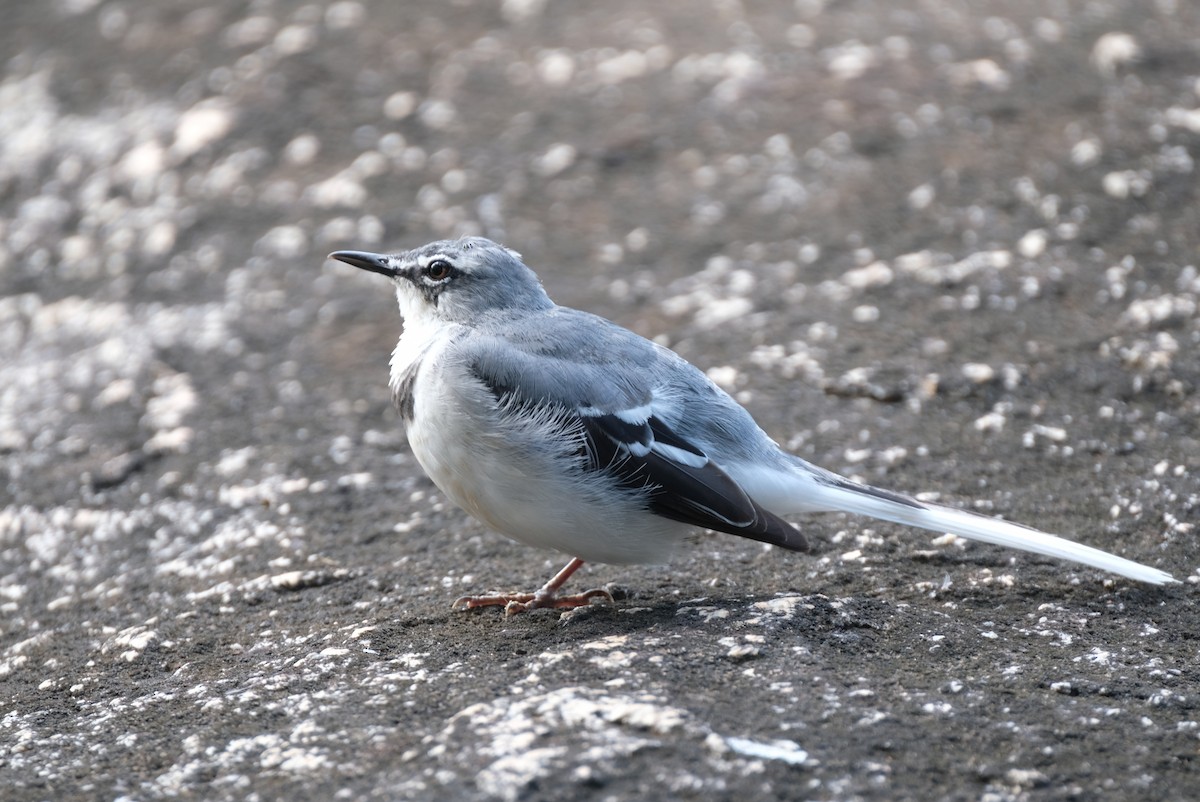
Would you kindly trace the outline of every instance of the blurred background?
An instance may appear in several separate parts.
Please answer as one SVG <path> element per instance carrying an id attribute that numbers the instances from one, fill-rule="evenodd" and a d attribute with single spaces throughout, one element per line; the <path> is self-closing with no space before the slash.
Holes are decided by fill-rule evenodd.
<path id="1" fill-rule="evenodd" d="M 449 616 L 444 607 L 461 592 L 540 583 L 557 558 L 503 541 L 446 504 L 409 456 L 386 386 L 388 356 L 402 327 L 386 282 L 324 259 L 332 249 L 403 250 L 436 239 L 480 233 L 520 251 L 558 302 L 595 311 L 676 349 L 738 397 L 782 444 L 834 470 L 1066 533 L 1187 577 L 1195 572 L 1200 230 L 1195 159 L 1200 148 L 1200 6 L 1183 0 L 879 0 L 691 3 L 553 0 L 154 2 L 52 0 L 5 4 L 0 46 L 0 676 L 9 676 L 4 727 L 27 734 L 5 755 L 16 786 L 36 796 L 86 767 L 98 789 L 158 794 L 211 777 L 243 776 L 268 797 L 307 769 L 247 769 L 264 751 L 230 749 L 228 730 L 261 737 L 222 689 L 253 688 L 298 716 L 255 672 L 282 671 L 322 637 L 392 658 L 461 639 L 461 661 L 480 643 L 510 649 L 494 619 Z M 593 567 L 592 582 L 620 580 L 670 626 L 673 600 L 800 589 L 929 605 L 932 588 L 1004 594 L 1011 566 L 1045 593 L 1094 573 L 837 519 L 814 527 L 820 554 L 799 559 L 708 536 L 676 569 Z M 417 794 L 434 786 L 484 794 L 467 779 L 488 757 L 461 754 L 442 786 L 375 785 L 334 759 L 365 744 L 322 720 L 326 739 L 287 741 L 326 757 L 326 792 Z M 934 799 L 938 782 L 983 776 L 954 764 L 880 785 L 855 773 L 857 736 L 847 730 L 842 756 L 822 754 L 816 796 L 891 788 Z M 405 719 L 403 743 L 376 755 L 387 766 L 478 696 L 469 672 L 419 720 Z M 211 682 L 214 717 L 175 730 L 181 708 L 98 707 L 145 691 L 172 695 Z M 348 662 L 329 669 L 345 686 L 334 719 L 361 702 L 353 689 L 371 670 Z M 150 743 L 94 746 L 103 715 Z M 677 684 L 668 671 L 657 690 L 684 710 L 701 677 Z M 972 670 L 984 677 L 1010 659 L 989 640 Z M 823 665 L 865 672 L 852 653 L 834 651 Z M 733 781 L 710 764 L 697 784 Z M 432 778 L 436 760 L 405 771 Z"/>

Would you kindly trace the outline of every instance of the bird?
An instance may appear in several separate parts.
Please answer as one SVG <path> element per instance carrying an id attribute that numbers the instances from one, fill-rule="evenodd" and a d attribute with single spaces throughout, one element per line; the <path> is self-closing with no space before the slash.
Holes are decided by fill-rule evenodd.
<path id="1" fill-rule="evenodd" d="M 749 412 L 701 371 L 676 353 L 600 316 L 555 304 L 518 252 L 483 237 L 461 237 L 391 254 L 339 249 L 328 258 L 387 277 L 393 284 L 404 326 L 390 361 L 390 388 L 412 451 L 427 475 L 448 498 L 487 527 L 528 546 L 565 553 L 571 561 L 536 592 L 465 596 L 454 601 L 455 608 L 503 607 L 507 616 L 539 608 L 571 608 L 613 598 L 603 588 L 567 595 L 560 588 L 586 561 L 620 565 L 665 563 L 697 529 L 715 530 L 798 552 L 809 548 L 805 537 L 783 515 L 840 511 L 1073 561 L 1153 585 L 1177 582 L 1169 573 L 1059 536 L 850 480 L 785 451 L 760 428 Z"/>

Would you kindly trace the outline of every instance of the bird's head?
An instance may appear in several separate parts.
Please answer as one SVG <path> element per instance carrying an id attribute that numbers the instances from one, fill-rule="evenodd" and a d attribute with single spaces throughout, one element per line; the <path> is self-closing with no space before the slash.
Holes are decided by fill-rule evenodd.
<path id="1" fill-rule="evenodd" d="M 477 237 L 465 237 L 460 239 L 437 241 L 409 251 L 392 254 L 381 254 L 359 251 L 336 251 L 328 257 L 393 279 L 403 317 L 411 321 L 430 318 L 469 325 L 484 316 L 495 313 L 535 311 L 553 306 L 534 272 L 523 263 L 519 254 L 488 239 Z"/>

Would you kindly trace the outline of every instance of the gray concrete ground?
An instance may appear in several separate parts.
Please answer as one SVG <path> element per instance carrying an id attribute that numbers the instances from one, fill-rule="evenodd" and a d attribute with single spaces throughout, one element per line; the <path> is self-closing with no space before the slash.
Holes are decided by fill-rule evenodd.
<path id="1" fill-rule="evenodd" d="M 1195 799 L 1200 788 L 1197 575 L 1200 243 L 1200 8 L 1184 0 L 667 2 L 227 2 L 50 0 L 6 4 L 0 49 L 0 775 L 4 799 L 988 799 Z M 740 397 L 772 435 L 806 458 L 872 482 L 1027 522 L 1175 572 L 1184 584 L 1156 590 L 1044 559 L 836 515 L 805 523 L 817 553 L 794 555 L 707 533 L 670 567 L 587 567 L 577 585 L 615 585 L 617 605 L 504 620 L 494 611 L 452 613 L 448 603 L 463 592 L 534 587 L 564 559 L 502 540 L 448 505 L 414 463 L 388 399 L 385 364 L 401 325 L 384 282 L 323 258 L 333 248 L 396 249 L 462 233 L 485 233 L 523 252 L 558 301 L 589 309 L 671 345 Z"/>

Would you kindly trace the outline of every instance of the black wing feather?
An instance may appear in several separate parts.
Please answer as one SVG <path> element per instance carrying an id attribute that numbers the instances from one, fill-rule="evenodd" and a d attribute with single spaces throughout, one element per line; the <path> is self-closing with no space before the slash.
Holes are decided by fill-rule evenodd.
<path id="1" fill-rule="evenodd" d="M 622 487 L 646 491 L 650 511 L 658 515 L 695 526 L 732 534 L 798 551 L 808 550 L 808 543 L 796 528 L 754 502 L 735 481 L 691 445 L 677 436 L 660 419 L 653 417 L 639 426 L 611 415 L 581 416 L 591 469 L 609 471 Z M 687 452 L 705 461 L 699 466 L 682 463 L 649 449 L 655 440 Z M 642 455 L 630 450 L 630 445 L 641 446 Z"/>

